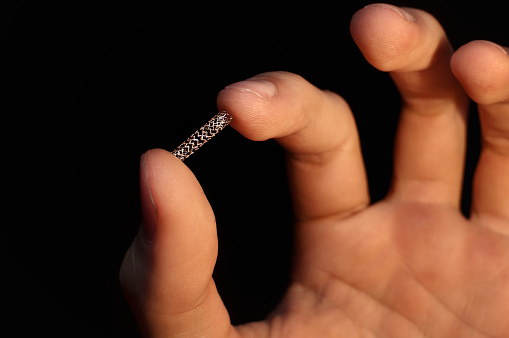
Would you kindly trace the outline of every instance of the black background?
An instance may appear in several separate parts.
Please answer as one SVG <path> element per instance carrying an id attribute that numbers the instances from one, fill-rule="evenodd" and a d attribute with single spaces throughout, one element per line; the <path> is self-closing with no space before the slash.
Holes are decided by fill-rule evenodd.
<path id="1" fill-rule="evenodd" d="M 388 188 L 391 174 L 392 141 L 399 110 L 399 97 L 387 74 L 376 71 L 365 61 L 349 35 L 349 22 L 353 13 L 370 1 L 343 4 L 295 3 L 285 8 L 273 3 L 252 3 L 229 6 L 219 3 L 188 7 L 164 7 L 125 3 L 88 2 L 57 5 L 18 3 L 2 11 L 3 83 L 4 179 L 4 222 L 1 236 L 4 292 L 2 322 L 5 332 L 17 332 L 10 336 L 49 335 L 53 337 L 139 337 L 135 321 L 119 290 L 118 271 L 122 258 L 140 223 L 138 176 L 140 154 L 155 147 L 171 150 L 216 113 L 215 98 L 222 87 L 264 71 L 283 70 L 298 73 L 320 88 L 332 90 L 346 98 L 354 111 L 361 137 L 373 202 L 382 199 Z M 255 142 L 246 140 L 230 127 L 185 162 L 198 178 L 215 211 L 218 223 L 219 255 L 214 277 L 234 324 L 262 319 L 279 300 L 288 282 L 292 241 L 292 216 L 281 149 L 273 141 Z M 393 4 L 427 9 L 441 21 L 455 48 L 473 39 L 487 39 L 509 46 L 509 31 L 503 2 L 488 1 L 476 2 L 400 1 Z M 467 211 L 469 200 L 469 182 L 480 146 L 475 107 L 471 108 L 469 146 L 463 208 Z"/>

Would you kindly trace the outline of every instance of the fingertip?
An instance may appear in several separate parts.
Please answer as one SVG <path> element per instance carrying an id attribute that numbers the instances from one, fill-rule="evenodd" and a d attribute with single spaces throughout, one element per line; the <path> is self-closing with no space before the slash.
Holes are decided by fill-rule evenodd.
<path id="1" fill-rule="evenodd" d="M 217 106 L 219 111 L 226 111 L 234 117 L 230 125 L 245 137 L 253 141 L 263 141 L 271 138 L 271 131 L 269 127 L 272 123 L 273 117 L 267 114 L 269 104 L 256 94 L 246 90 L 234 88 L 226 88 L 219 92 L 217 99 Z"/>
<path id="2" fill-rule="evenodd" d="M 407 8 L 403 9 L 389 4 L 378 3 L 369 5 L 358 11 L 353 15 L 350 25 L 350 30 L 352 37 L 364 56 L 368 62 L 376 68 L 382 71 L 389 71 L 398 70 L 403 67 L 408 63 L 408 51 L 418 43 L 419 30 L 419 26 L 415 24 L 417 15 L 420 15 L 419 11 Z"/>
<path id="3" fill-rule="evenodd" d="M 203 287 L 211 277 L 217 254 L 217 238 L 214 213 L 198 181 L 192 172 L 183 162 L 166 150 L 160 149 L 153 149 L 146 152 L 143 159 L 147 177 L 147 181 L 157 213 L 157 232 L 151 244 L 153 271 L 156 282 L 180 286 L 182 281 L 189 279 L 188 285 L 192 284 L 199 288 Z M 200 278 L 196 279 L 197 275 L 189 276 L 183 272 L 187 270 L 186 266 L 193 259 L 194 268 L 200 272 Z M 180 274 L 180 281 L 175 279 Z M 198 255 L 201 259 L 195 259 Z"/>
<path id="4" fill-rule="evenodd" d="M 193 229 L 202 229 L 198 237 L 215 236 L 215 220 L 213 212 L 200 184 L 191 170 L 180 160 L 171 153 L 162 149 L 151 149 L 144 154 L 145 169 L 147 178 L 147 184 L 151 194 L 151 198 L 158 215 L 157 241 L 173 241 L 180 236 L 187 237 Z M 170 247 L 176 247 L 175 243 Z"/>
<path id="5" fill-rule="evenodd" d="M 147 151 L 143 156 L 144 160 L 144 164 L 152 194 L 152 196 L 157 208 L 160 209 L 159 203 L 166 201 L 178 202 L 172 195 L 180 191 L 185 192 L 194 193 L 194 187 L 199 187 L 199 183 L 190 169 L 179 159 L 169 151 L 163 149 L 155 148 Z M 188 186 L 193 186 L 193 190 L 189 191 Z M 164 187 L 172 187 L 172 189 L 167 189 Z M 202 192 L 200 186 L 199 191 Z"/>
<path id="6" fill-rule="evenodd" d="M 164 149 L 159 148 L 155 148 L 153 149 L 148 150 L 141 156 L 144 158 L 145 164 L 150 163 L 152 167 L 155 164 L 163 165 L 164 162 L 170 161 L 168 164 L 172 162 L 175 163 L 182 162 L 175 156 L 170 152 Z"/>
<path id="7" fill-rule="evenodd" d="M 451 59 L 451 69 L 453 73 L 470 97 L 477 103 L 486 105 L 504 101 L 509 98 L 509 59 L 507 49 L 489 41 L 477 40 L 468 43 L 457 50 L 453 55 Z"/>
<path id="8" fill-rule="evenodd" d="M 146 182 L 141 182 L 147 186 L 147 190 L 150 194 L 149 197 L 156 210 L 160 209 L 159 204 L 168 199 L 169 192 L 161 188 L 165 186 L 174 186 L 183 180 L 186 181 L 195 177 L 186 166 L 173 154 L 163 149 L 155 148 L 148 151 L 142 155 L 142 166 L 143 174 L 142 179 Z"/>
<path id="9" fill-rule="evenodd" d="M 309 89 L 313 87 L 298 75 L 282 71 L 259 74 L 252 78 L 229 85 L 219 92 L 217 99 L 217 106 L 219 110 L 226 110 L 234 117 L 232 121 L 231 126 L 247 138 L 254 141 L 259 141 L 286 136 L 299 128 L 300 119 L 294 117 L 300 115 L 300 97 L 310 97 Z M 288 119 L 294 105 L 292 115 L 293 119 Z"/>

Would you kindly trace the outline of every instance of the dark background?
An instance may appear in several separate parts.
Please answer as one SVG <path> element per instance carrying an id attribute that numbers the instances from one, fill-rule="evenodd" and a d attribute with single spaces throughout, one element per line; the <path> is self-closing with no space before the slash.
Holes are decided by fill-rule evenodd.
<path id="1" fill-rule="evenodd" d="M 399 97 L 387 74 L 376 71 L 365 61 L 349 35 L 349 21 L 354 12 L 370 1 L 342 4 L 294 3 L 289 7 L 258 3 L 229 6 L 218 3 L 202 6 L 164 8 L 151 5 L 84 2 L 78 5 L 51 5 L 19 2 L 2 11 L 3 83 L 4 135 L 10 135 L 4 143 L 4 225 L 1 239 L 4 289 L 2 322 L 3 330 L 19 337 L 47 334 L 53 337 L 139 337 L 135 321 L 119 290 L 118 271 L 122 258 L 140 223 L 138 176 L 139 155 L 154 147 L 172 150 L 216 112 L 215 97 L 224 86 L 265 71 L 284 70 L 298 73 L 320 88 L 332 90 L 346 98 L 354 111 L 361 137 L 373 202 L 382 199 L 388 188 L 391 174 L 392 141 L 399 110 Z M 220 249 L 214 277 L 234 324 L 262 319 L 279 300 L 288 282 L 292 242 L 292 216 L 281 149 L 272 141 L 251 143 L 230 127 L 186 161 L 201 183 L 216 213 Z M 456 48 L 472 39 L 488 39 L 509 46 L 509 30 L 503 2 L 396 1 L 392 4 L 426 9 L 440 20 Z M 469 209 L 469 182 L 480 146 L 475 106 L 472 111 L 463 208 Z"/>

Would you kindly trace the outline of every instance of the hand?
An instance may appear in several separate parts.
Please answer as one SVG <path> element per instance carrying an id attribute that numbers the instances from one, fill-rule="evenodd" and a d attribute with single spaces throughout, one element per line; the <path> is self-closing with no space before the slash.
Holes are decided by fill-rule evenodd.
<path id="1" fill-rule="evenodd" d="M 296 75 L 282 72 L 266 73 L 228 87 L 218 95 L 218 107 L 234 115 L 233 127 L 250 140 L 275 139 L 285 148 L 296 219 L 296 255 L 291 285 L 279 306 L 266 321 L 232 327 L 226 310 L 215 287 L 212 274 L 217 254 L 217 243 L 214 215 L 198 182 L 186 165 L 164 150 L 150 150 L 141 159 L 141 183 L 143 226 L 127 253 L 120 272 L 123 289 L 144 334 L 153 337 L 188 336 L 225 337 L 509 337 L 509 57 L 503 47 L 484 41 L 472 41 L 454 53 L 439 23 L 429 13 L 409 8 L 403 10 L 387 5 L 373 5 L 356 12 L 351 23 L 352 36 L 365 57 L 374 67 L 390 73 L 402 96 L 403 106 L 396 138 L 393 181 L 389 194 L 382 202 L 370 205 L 362 154 L 353 116 L 346 102 L 336 94 L 318 89 Z M 465 219 L 459 211 L 466 143 L 466 118 L 469 102 L 469 95 L 479 106 L 483 145 L 473 184 L 473 198 L 470 219 Z"/>

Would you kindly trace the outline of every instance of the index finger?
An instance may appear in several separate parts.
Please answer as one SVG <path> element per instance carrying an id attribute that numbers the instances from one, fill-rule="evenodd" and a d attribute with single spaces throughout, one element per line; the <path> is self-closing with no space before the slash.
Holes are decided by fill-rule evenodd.
<path id="1" fill-rule="evenodd" d="M 284 72 L 272 72 L 258 75 L 253 78 L 230 85 L 219 93 L 217 102 L 219 110 L 226 110 L 235 117 L 231 125 L 247 138 L 258 141 L 274 138 L 285 148 L 287 155 L 287 164 L 295 214 L 298 221 L 304 221 L 329 217 L 344 217 L 368 205 L 369 199 L 366 176 L 355 121 L 348 105 L 340 96 L 330 92 L 320 90 L 299 76 Z"/>

